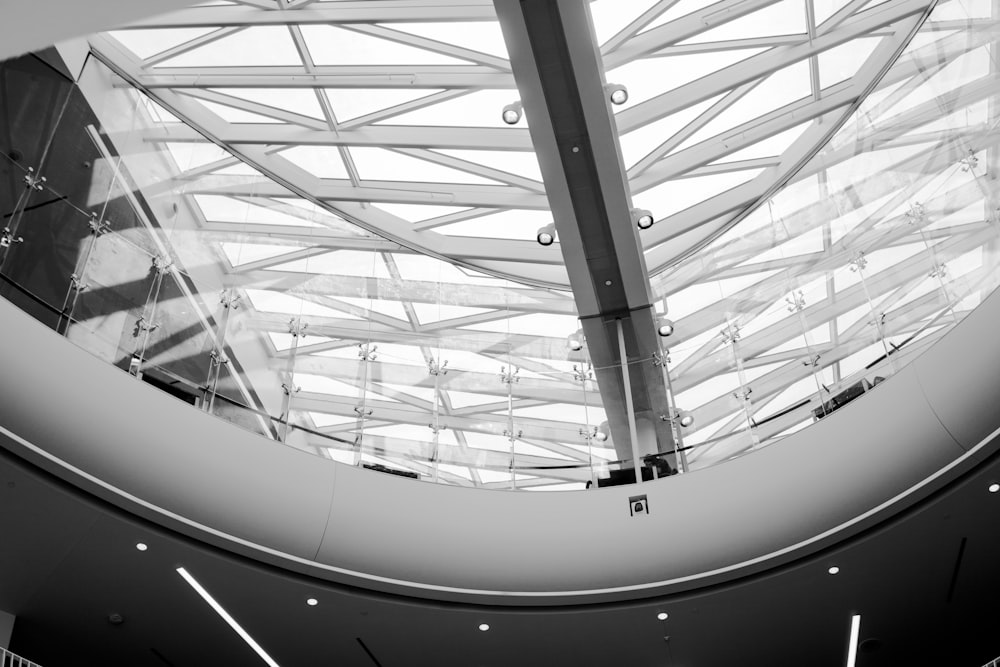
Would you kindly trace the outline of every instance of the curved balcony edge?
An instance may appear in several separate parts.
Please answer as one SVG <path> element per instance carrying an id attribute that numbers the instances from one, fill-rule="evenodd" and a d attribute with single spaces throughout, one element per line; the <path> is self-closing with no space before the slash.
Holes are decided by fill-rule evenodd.
<path id="1" fill-rule="evenodd" d="M 348 585 L 421 598 L 510 605 L 584 604 L 681 592 L 733 580 L 796 560 L 842 541 L 893 516 L 934 493 L 995 451 L 1000 399 L 1000 350 L 992 344 L 994 323 L 1000 320 L 1000 295 L 994 294 L 927 352 L 867 395 L 806 429 L 748 455 L 711 468 L 640 485 L 546 494 L 497 492 L 427 484 L 330 462 L 251 434 L 166 396 L 73 346 L 4 300 L 0 304 L 6 337 L 0 349 L 0 445 L 79 488 L 132 513 L 215 546 L 297 572 Z M 650 514 L 630 517 L 629 497 L 645 493 Z"/>

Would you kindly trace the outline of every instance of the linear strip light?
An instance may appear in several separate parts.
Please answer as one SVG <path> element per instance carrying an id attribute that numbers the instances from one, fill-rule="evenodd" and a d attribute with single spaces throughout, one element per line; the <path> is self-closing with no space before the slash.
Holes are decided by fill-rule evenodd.
<path id="1" fill-rule="evenodd" d="M 239 624 L 201 585 L 196 579 L 181 566 L 176 571 L 213 609 L 270 667 L 280 667 L 263 649 Z"/>
<path id="2" fill-rule="evenodd" d="M 861 615 L 853 615 L 851 621 L 850 637 L 849 642 L 847 662 L 847 667 L 855 667 L 856 661 L 859 635 Z"/>

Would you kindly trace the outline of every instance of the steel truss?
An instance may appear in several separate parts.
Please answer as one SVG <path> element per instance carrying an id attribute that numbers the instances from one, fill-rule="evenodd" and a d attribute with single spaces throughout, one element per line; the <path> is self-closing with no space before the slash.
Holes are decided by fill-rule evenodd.
<path id="1" fill-rule="evenodd" d="M 446 227 L 486 212 L 528 210 L 562 213 L 541 181 L 443 151 L 536 151 L 543 167 L 558 158 L 522 128 L 392 125 L 393 119 L 488 90 L 506 90 L 516 99 L 514 67 L 505 59 L 423 37 L 393 24 L 496 20 L 492 2 L 299 2 L 281 6 L 247 0 L 239 5 L 191 8 L 136 27 L 210 30 L 142 60 L 106 34 L 91 39 L 97 55 L 179 119 L 150 124 L 141 139 L 149 145 L 218 143 L 234 157 L 178 170 L 174 179 L 142 185 L 148 198 L 184 193 L 197 220 L 189 232 L 206 242 L 280 245 L 285 253 L 225 268 L 225 286 L 288 295 L 345 315 L 309 316 L 312 340 L 304 339 L 295 372 L 333 379 L 365 394 L 372 415 L 366 439 L 388 459 L 427 473 L 438 463 L 469 470 L 469 474 L 441 471 L 443 481 L 488 487 L 507 484 L 483 472 L 508 472 L 508 454 L 469 442 L 482 433 L 498 438 L 507 425 L 508 389 L 492 372 L 459 369 L 434 381 L 425 368 L 397 359 L 378 360 L 380 376 L 360 376 L 357 357 L 329 355 L 365 344 L 407 347 L 440 361 L 442 345 L 534 373 L 508 386 L 515 410 L 551 407 L 552 417 L 518 416 L 519 439 L 536 450 L 518 453 L 519 467 L 547 469 L 521 486 L 589 480 L 588 459 L 580 424 L 563 417 L 562 407 L 600 403 L 594 386 L 585 395 L 569 367 L 586 359 L 566 352 L 566 330 L 539 335 L 477 329 L 518 315 L 589 314 L 557 290 L 403 278 L 390 272 L 394 257 L 427 255 L 525 284 L 564 288 L 572 281 L 559 252 L 528 239 L 451 236 Z M 753 445 L 725 439 L 746 426 L 731 392 L 698 392 L 736 367 L 717 332 L 730 315 L 750 332 L 739 339 L 740 362 L 748 370 L 758 417 L 780 411 L 811 392 L 789 398 L 785 390 L 814 376 L 802 359 L 818 354 L 833 380 L 829 392 L 862 376 L 840 365 L 871 346 L 872 316 L 844 319 L 870 303 L 887 317 L 881 334 L 897 342 L 918 334 L 924 346 L 964 312 L 955 302 L 984 294 L 996 282 L 985 269 L 965 274 L 963 295 L 940 290 L 912 297 L 932 267 L 997 244 L 994 197 L 973 168 L 961 173 L 960 161 L 971 152 L 994 151 L 994 118 L 960 129 L 935 126 L 944 109 L 954 113 L 993 100 L 998 91 L 993 73 L 912 105 L 906 103 L 950 62 L 988 46 L 997 34 L 992 20 L 922 24 L 925 41 L 889 70 L 929 10 L 926 0 L 888 2 L 866 10 L 864 1 L 849 2 L 821 23 L 809 11 L 805 34 L 698 43 L 698 36 L 774 3 L 724 0 L 645 31 L 670 3 L 657 3 L 599 48 L 605 71 L 637 60 L 756 47 L 764 51 L 692 82 L 651 97 L 612 115 L 618 134 L 641 131 L 708 100 L 713 102 L 620 172 L 628 196 L 639 196 L 666 183 L 720 173 L 748 175 L 744 183 L 666 217 L 639 237 L 652 278 L 652 296 L 671 302 L 696 286 L 757 275 L 764 277 L 676 320 L 674 391 L 699 402 L 689 405 L 710 444 L 690 455 L 701 466 Z M 316 64 L 301 27 L 330 24 L 465 63 L 407 67 Z M 285 27 L 302 60 L 297 66 L 171 66 L 171 60 L 264 24 Z M 879 178 L 834 189 L 745 234 L 718 236 L 738 220 L 758 215 L 786 182 L 826 182 L 827 174 L 862 154 L 902 155 Z M 463 185 L 371 178 L 352 165 L 351 150 L 375 147 L 491 182 Z M 717 122 L 775 73 L 797 62 L 809 63 L 808 96 L 721 127 Z M 339 120 L 325 93 L 327 89 L 403 87 L 428 91 L 428 95 L 353 118 Z M 355 417 L 356 397 L 303 390 L 291 404 L 296 420 L 323 433 L 349 435 L 355 422 L 319 426 L 314 416 Z M 198 209 L 197 196 L 218 196 L 271 208 L 303 221 L 300 226 L 243 224 L 205 218 Z M 818 60 L 832 49 L 863 37 L 878 40 L 870 55 L 849 78 L 825 86 L 816 73 Z M 371 253 L 382 264 L 387 276 L 320 275 L 301 269 L 304 262 L 344 250 Z M 272 350 L 267 373 L 280 375 L 289 354 L 269 337 L 287 331 L 287 316 L 249 306 L 239 319 Z M 377 433 L 383 427 L 424 424 L 436 402 L 456 444 L 442 444 L 432 462 L 425 443 Z M 866 284 L 835 285 L 855 253 L 904 248 L 917 243 L 925 246 L 868 277 Z M 320 178 L 283 153 L 296 146 L 328 146 L 344 160 L 344 178 Z M 318 103 L 318 116 L 244 97 L 243 89 L 311 89 Z M 776 316 L 789 292 L 824 278 L 828 287 L 800 310 L 810 332 L 826 329 L 825 339 L 806 343 L 798 311 Z M 441 205 L 468 209 L 414 222 L 379 208 L 379 203 Z M 822 250 L 757 261 L 756 256 L 822 229 Z M 763 440 L 808 421 L 814 402 L 758 427 Z M 797 127 L 802 131 L 777 153 L 743 159 L 732 156 Z M 437 304 L 480 309 L 474 314 L 424 321 L 414 309 Z M 249 123 L 225 120 L 207 102 L 269 120 Z M 836 241 L 831 222 L 855 214 L 862 220 Z M 481 404 L 457 407 L 448 392 L 482 395 Z M 914 224 L 904 213 L 917 200 L 932 214 Z M 261 175 L 218 173 L 242 162 L 252 165 Z M 320 214 L 287 203 L 295 194 L 319 205 Z M 941 221 L 981 204 L 977 220 Z M 393 316 L 377 308 L 380 298 L 400 304 Z M 862 104 L 871 92 L 886 91 L 873 106 Z M 615 357 L 592 348 L 590 357 Z"/>

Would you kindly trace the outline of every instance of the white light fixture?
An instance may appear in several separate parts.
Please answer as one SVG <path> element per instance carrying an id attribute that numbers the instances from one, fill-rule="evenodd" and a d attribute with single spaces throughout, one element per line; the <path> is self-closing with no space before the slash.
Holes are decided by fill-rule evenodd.
<path id="1" fill-rule="evenodd" d="M 280 667 L 238 623 L 201 585 L 185 568 L 179 567 L 176 571 L 231 628 L 254 650 L 263 661 L 271 667 Z"/>
<path id="2" fill-rule="evenodd" d="M 605 85 L 605 90 L 611 102 L 616 105 L 622 105 L 628 101 L 629 95 L 626 87 L 621 84 L 612 84 L 610 83 Z"/>
<path id="3" fill-rule="evenodd" d="M 537 233 L 536 239 L 539 244 L 543 246 L 549 246 L 553 244 L 556 239 L 555 223 L 551 223 L 540 228 Z"/>
<path id="4" fill-rule="evenodd" d="M 307 605 L 312 606 L 317 606 L 319 601 L 315 598 L 308 598 L 306 601 Z"/>
<path id="5" fill-rule="evenodd" d="M 490 626 L 489 625 L 485 623 L 481 623 L 478 627 L 480 631 L 484 632 L 489 630 Z"/>
<path id="6" fill-rule="evenodd" d="M 609 437 L 609 425 L 607 421 L 600 424 L 597 428 L 597 430 L 594 436 L 594 440 L 601 442 L 607 441 Z"/>
<path id="7" fill-rule="evenodd" d="M 657 614 L 657 619 L 661 621 L 663 621 L 667 620 L 668 616 L 669 615 L 665 612 L 661 612 Z"/>
<path id="8" fill-rule="evenodd" d="M 521 101 L 516 101 L 503 107 L 502 116 L 503 122 L 509 125 L 515 125 L 521 120 L 523 113 L 523 107 Z"/>
<path id="9" fill-rule="evenodd" d="M 581 329 L 576 332 L 567 338 L 567 346 L 572 351 L 579 351 L 584 347 L 585 341 L 582 329 Z"/>
<path id="10" fill-rule="evenodd" d="M 670 337 L 674 332 L 675 326 L 671 319 L 659 318 L 657 321 L 657 332 L 660 337 Z"/>
<path id="11" fill-rule="evenodd" d="M 650 210 L 635 208 L 631 210 L 632 216 L 634 222 L 640 230 L 648 229 L 653 226 L 655 219 Z"/>
<path id="12" fill-rule="evenodd" d="M 849 642 L 847 662 L 847 667 L 856 667 L 856 662 L 861 615 L 853 615 L 851 621 L 850 637 Z"/>
<path id="13" fill-rule="evenodd" d="M 991 493 L 995 493 L 1000 492 L 1000 483 L 993 483 L 989 485 L 988 490 Z"/>
<path id="14" fill-rule="evenodd" d="M 139 542 L 138 541 L 135 546 L 138 551 L 143 552 L 147 551 L 148 547 L 145 543 Z"/>
<path id="15" fill-rule="evenodd" d="M 830 566 L 832 567 L 828 568 L 828 573 L 831 575 L 835 575 L 839 573 L 841 569 L 837 566 Z"/>

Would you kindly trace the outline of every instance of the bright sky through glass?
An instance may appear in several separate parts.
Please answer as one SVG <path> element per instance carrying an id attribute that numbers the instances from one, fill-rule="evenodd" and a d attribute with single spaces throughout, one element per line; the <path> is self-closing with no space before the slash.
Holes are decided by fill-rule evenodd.
<path id="1" fill-rule="evenodd" d="M 552 275 L 560 254 L 541 255 L 533 235 L 552 219 L 526 122 L 507 127 L 499 111 L 518 97 L 498 22 L 466 6 L 452 22 L 403 20 L 331 25 L 296 23 L 296 9 L 282 10 L 283 25 L 219 25 L 112 32 L 136 68 L 131 74 L 162 103 L 260 169 L 254 173 L 162 112 L 161 144 L 177 165 L 182 190 L 213 233 L 230 235 L 219 246 L 231 271 L 241 276 L 261 334 L 279 366 L 291 344 L 286 320 L 307 315 L 314 332 L 293 376 L 302 387 L 301 419 L 333 436 L 353 438 L 359 427 L 354 408 L 363 397 L 375 408 L 366 432 L 393 453 L 426 448 L 435 404 L 449 426 L 437 435 L 449 453 L 441 468 L 453 483 L 505 486 L 510 445 L 506 390 L 500 369 L 520 369 L 512 405 L 523 435 L 514 451 L 533 463 L 590 457 L 579 429 L 604 419 L 595 385 L 585 395 L 573 373 L 587 358 L 567 351 L 566 338 L 578 328 L 572 295 L 497 277 L 476 267 L 530 281 Z M 963 97 L 951 113 L 920 117 L 945 95 L 965 94 L 993 74 L 987 39 L 940 29 L 942 22 L 989 14 L 984 3 L 943 2 L 889 74 L 884 68 L 920 26 L 920 4 L 800 0 L 745 2 L 593 0 L 591 9 L 608 81 L 627 85 L 629 102 L 613 108 L 633 202 L 654 212 L 658 224 L 641 234 L 659 305 L 679 326 L 670 352 L 678 400 L 697 417 L 688 444 L 709 443 L 690 456 L 696 466 L 723 460 L 746 447 L 748 423 L 767 441 L 808 424 L 821 396 L 876 375 L 865 368 L 894 345 L 909 351 L 930 341 L 985 293 L 982 202 L 972 191 L 977 171 L 956 166 L 964 152 L 944 157 L 933 151 L 940 138 L 984 133 L 990 122 L 988 101 Z M 378 344 L 377 374 L 364 381 L 358 345 Z M 447 387 L 435 390 L 427 363 L 448 359 Z M 298 186 L 316 202 L 298 199 L 257 172 Z M 922 199 L 941 213 L 935 220 L 913 213 Z M 569 472 L 535 482 L 583 482 Z M 318 2 L 307 7 L 335 13 L 337 2 Z M 889 374 L 894 360 L 883 358 L 876 372 Z"/>

